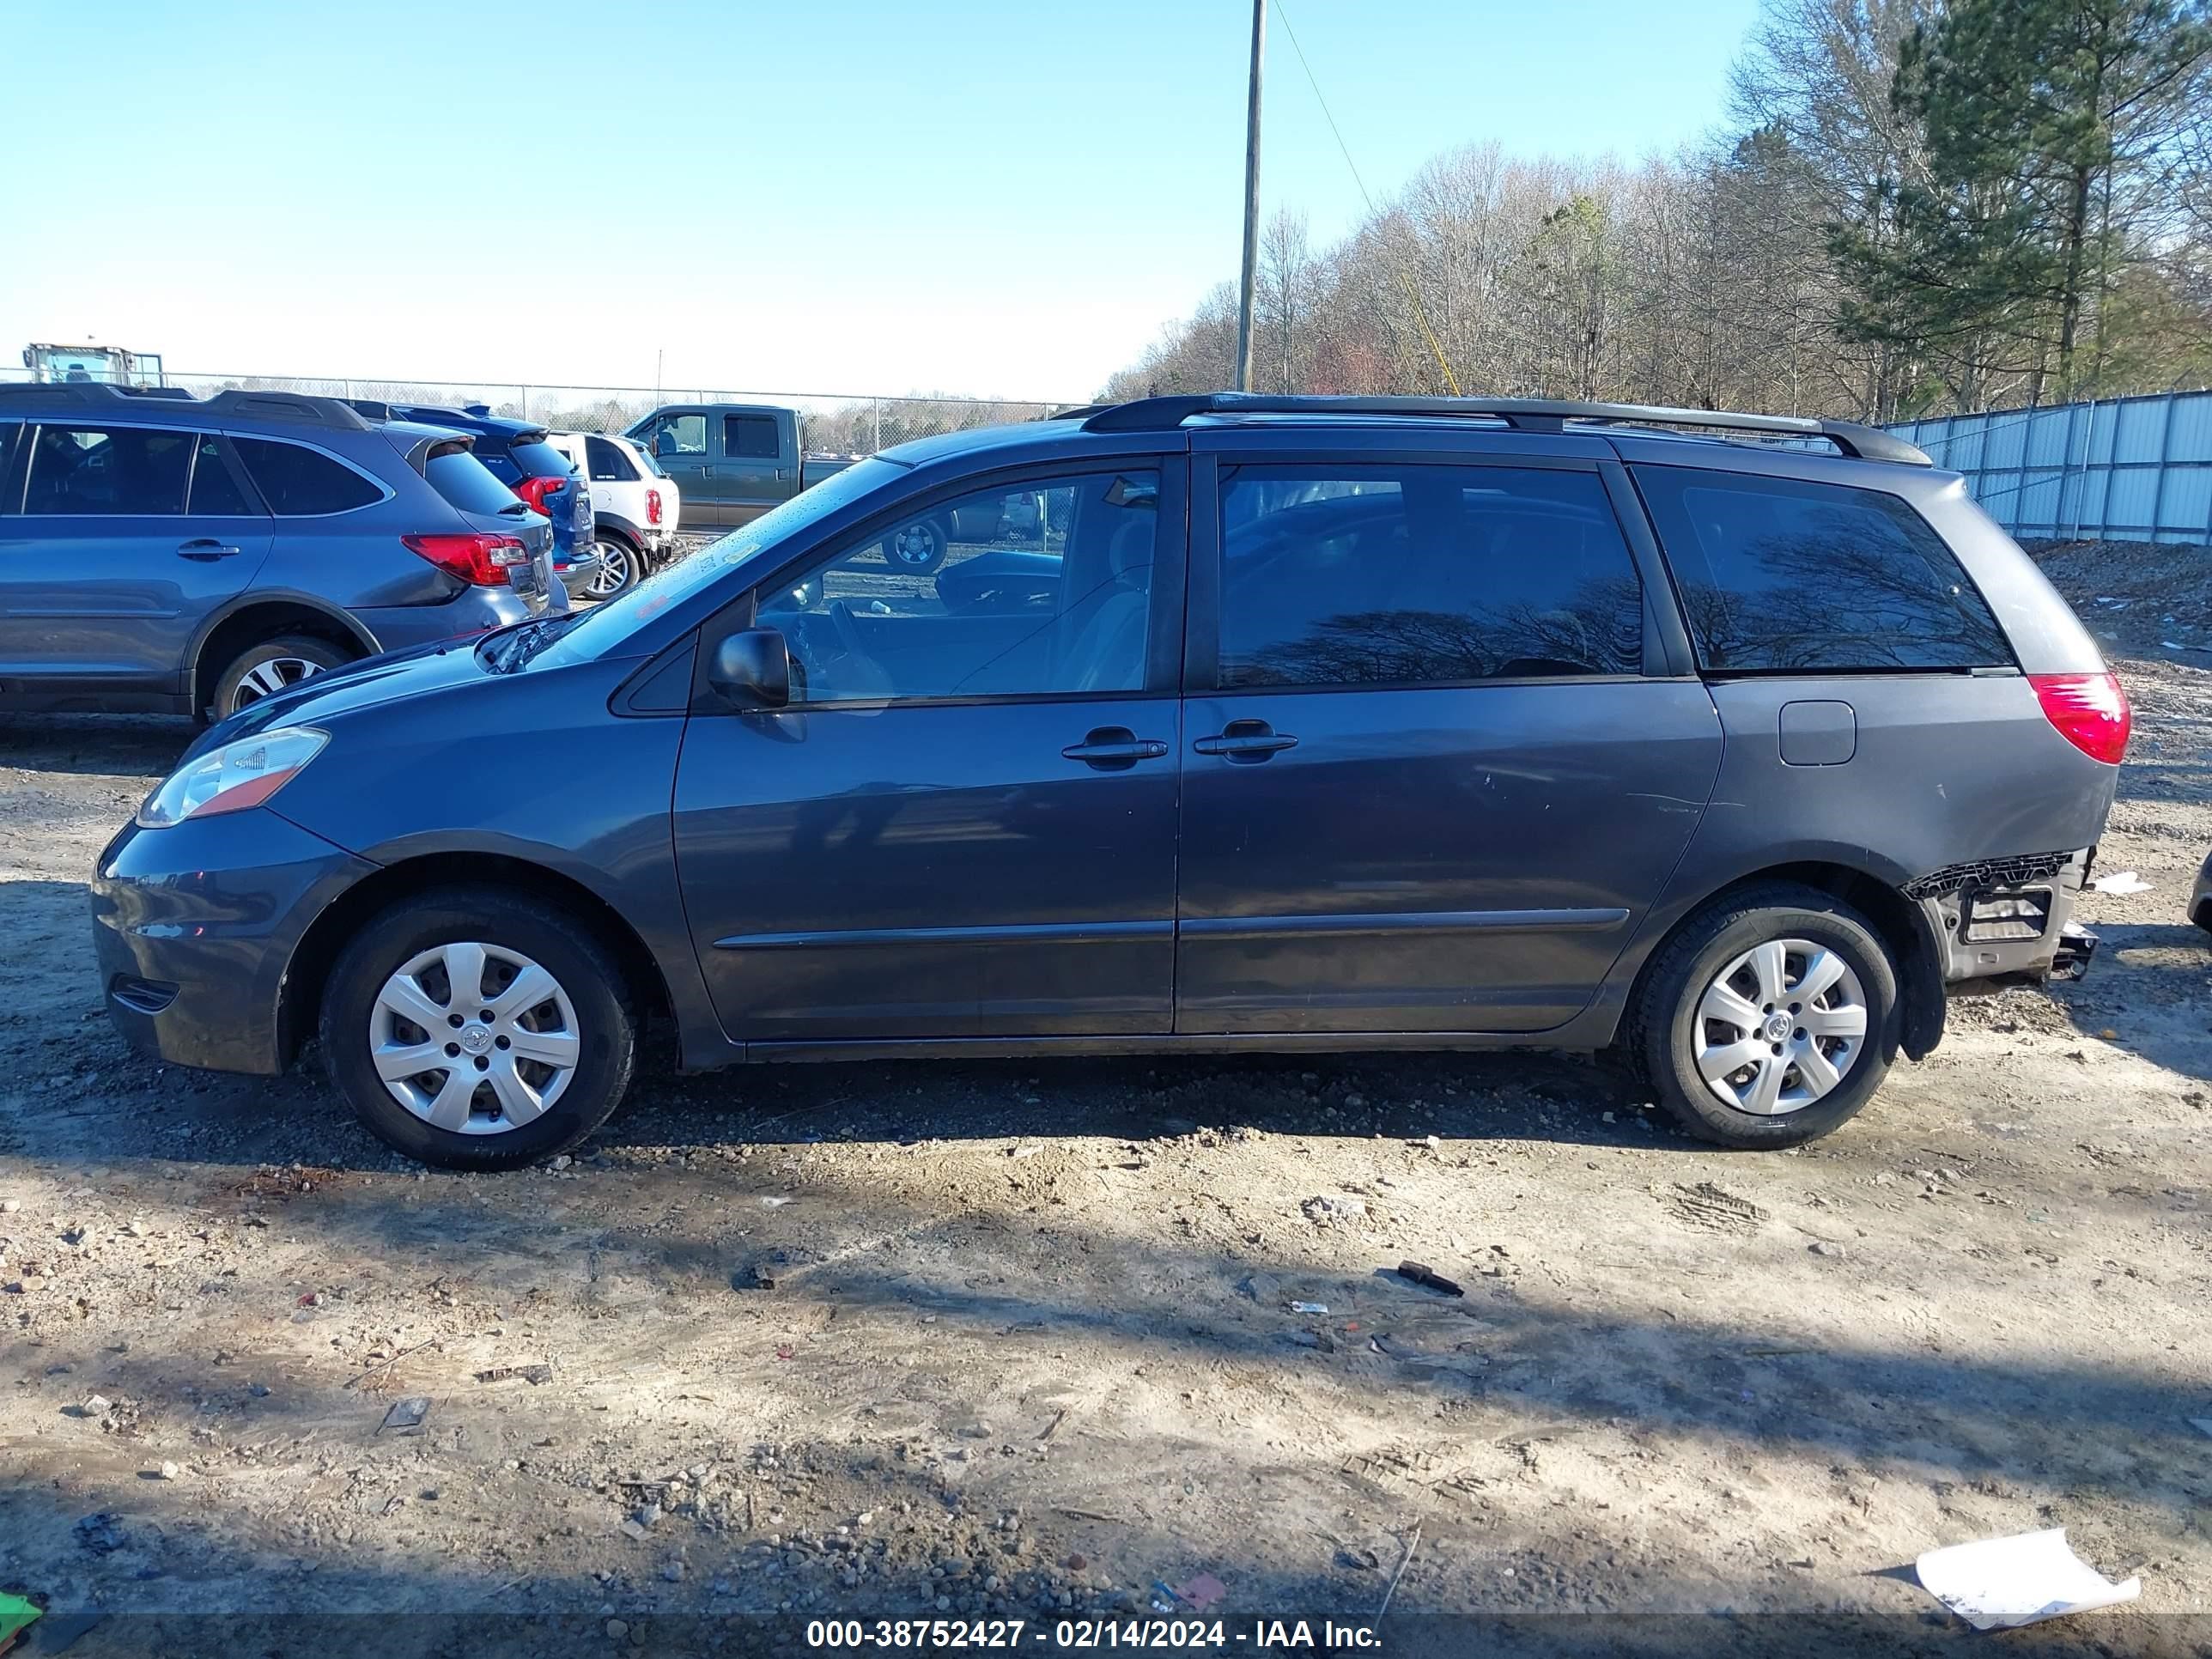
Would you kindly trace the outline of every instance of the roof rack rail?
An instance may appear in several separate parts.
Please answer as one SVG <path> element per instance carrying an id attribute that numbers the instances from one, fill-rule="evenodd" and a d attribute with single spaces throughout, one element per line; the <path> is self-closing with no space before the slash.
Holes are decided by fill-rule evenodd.
<path id="1" fill-rule="evenodd" d="M 1334 396 L 1218 392 L 1158 396 L 1113 405 L 1086 416 L 1086 430 L 1128 431 L 1170 429 L 1199 415 L 1215 414 L 1390 415 L 1496 418 L 1515 430 L 1561 432 L 1567 422 L 1658 425 L 1825 439 L 1847 457 L 1925 466 L 1932 464 L 1924 451 L 1886 432 L 1851 422 L 1619 404 L 1520 398 Z"/>
<path id="2" fill-rule="evenodd" d="M 367 422 L 338 398 L 276 392 L 231 389 L 199 399 L 185 388 L 125 386 L 106 382 L 37 382 L 0 386 L 0 398 L 39 397 L 112 409 L 118 404 L 137 400 L 187 402 L 241 418 L 314 425 L 337 429 L 366 429 Z"/>
<path id="3" fill-rule="evenodd" d="M 267 391 L 234 389 L 217 392 L 205 400 L 210 406 L 244 418 L 300 422 L 343 430 L 368 430 L 368 423 L 341 398 Z"/>

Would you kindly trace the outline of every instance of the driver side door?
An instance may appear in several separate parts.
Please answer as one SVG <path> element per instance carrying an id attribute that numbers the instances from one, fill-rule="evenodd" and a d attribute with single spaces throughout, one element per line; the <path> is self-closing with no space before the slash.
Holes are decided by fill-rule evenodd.
<path id="1" fill-rule="evenodd" d="M 732 1037 L 762 1045 L 1168 1032 L 1172 1018 L 1185 465 L 1180 458 L 1139 456 L 1091 470 L 1024 475 L 915 505 L 848 538 L 826 557 L 771 580 L 702 636 L 702 660 L 728 629 L 757 624 L 781 631 L 793 659 L 789 705 L 744 710 L 696 701 L 675 784 L 677 865 L 696 949 L 721 1021 Z M 933 573 L 895 569 L 884 544 L 921 510 L 976 527 Z M 1052 534 L 1016 544 L 1005 502 L 1044 494 L 1054 505 Z"/>

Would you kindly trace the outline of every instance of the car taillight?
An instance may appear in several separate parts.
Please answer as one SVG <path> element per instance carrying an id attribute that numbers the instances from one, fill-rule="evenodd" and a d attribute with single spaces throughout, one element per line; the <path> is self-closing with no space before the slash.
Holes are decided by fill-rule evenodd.
<path id="1" fill-rule="evenodd" d="M 510 567 L 529 563 L 532 556 L 520 538 L 489 533 L 404 536 L 401 539 L 408 550 L 460 580 L 475 586 L 495 586 L 507 585 Z"/>
<path id="2" fill-rule="evenodd" d="M 658 526 L 662 522 L 663 503 L 660 493 L 655 489 L 648 489 L 646 499 L 647 525 Z"/>
<path id="3" fill-rule="evenodd" d="M 2123 761 L 2131 729 L 2131 710 L 2116 674 L 2106 672 L 2091 674 L 2032 674 L 2027 677 L 2051 724 L 2080 750 L 2099 761 L 2116 765 Z"/>
<path id="4" fill-rule="evenodd" d="M 567 481 L 553 475 L 526 478 L 512 486 L 514 493 L 534 510 L 550 516 L 546 502 L 547 496 L 558 490 Z"/>

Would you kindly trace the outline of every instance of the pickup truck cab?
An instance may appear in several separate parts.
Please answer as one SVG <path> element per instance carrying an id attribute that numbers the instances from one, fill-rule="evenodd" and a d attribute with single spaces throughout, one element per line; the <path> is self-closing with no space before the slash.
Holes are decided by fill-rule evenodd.
<path id="1" fill-rule="evenodd" d="M 665 404 L 629 428 L 625 434 L 649 453 L 680 490 L 682 530 L 744 525 L 853 462 L 853 457 L 805 456 L 800 416 L 794 409 L 775 405 L 724 403 Z"/>

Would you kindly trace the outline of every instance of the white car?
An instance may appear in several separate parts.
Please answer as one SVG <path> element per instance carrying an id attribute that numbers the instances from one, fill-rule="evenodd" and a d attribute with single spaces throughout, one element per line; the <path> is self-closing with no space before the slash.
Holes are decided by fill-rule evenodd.
<path id="1" fill-rule="evenodd" d="M 599 572 L 581 586 L 581 597 L 595 600 L 609 598 L 625 590 L 665 561 L 672 550 L 683 507 L 678 487 L 641 447 L 623 436 L 597 433 L 555 432 L 547 441 L 584 471 L 590 483 L 594 549 L 601 559 Z"/>

